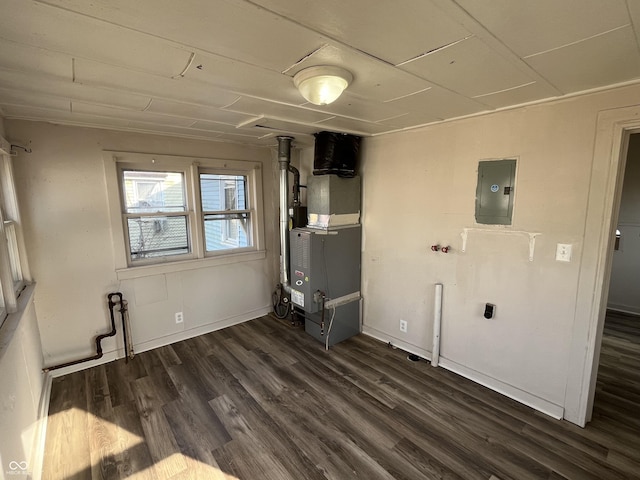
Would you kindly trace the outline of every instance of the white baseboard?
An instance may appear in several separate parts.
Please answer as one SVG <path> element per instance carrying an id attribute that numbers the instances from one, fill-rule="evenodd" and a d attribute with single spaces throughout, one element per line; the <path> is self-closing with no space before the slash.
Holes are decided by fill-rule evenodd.
<path id="1" fill-rule="evenodd" d="M 562 419 L 564 414 L 564 408 L 560 406 L 525 391 L 450 360 L 440 355 L 438 366 L 453 372 L 532 408 L 556 419 Z M 391 343 L 392 345 L 431 361 L 431 353 L 419 347 L 400 340 L 374 328 L 364 326 L 362 333 L 385 343 Z"/>
<path id="2" fill-rule="evenodd" d="M 272 311 L 273 307 L 271 305 L 248 312 L 213 323 L 197 327 L 174 334 L 140 343 L 134 346 L 137 354 L 143 352 L 202 335 L 248 321 L 266 315 Z"/>
<path id="3" fill-rule="evenodd" d="M 53 376 L 47 372 L 44 375 L 44 380 L 39 403 L 37 424 L 34 439 L 34 443 L 30 463 L 30 479 L 35 480 L 40 480 L 42 476 L 47 426 L 48 426 L 48 416 Z"/>
<path id="4" fill-rule="evenodd" d="M 439 360 L 439 365 L 446 369 L 471 380 L 492 390 L 493 390 L 558 420 L 562 419 L 564 414 L 564 408 L 551 402 L 536 396 L 530 393 L 486 375 L 447 359 L 441 356 Z"/>
<path id="5" fill-rule="evenodd" d="M 268 305 L 245 313 L 208 324 L 189 329 L 173 334 L 134 344 L 134 349 L 135 353 L 140 353 L 188 339 L 248 321 L 266 315 L 272 311 L 272 306 Z M 124 350 L 121 348 L 113 351 L 105 352 L 100 359 L 90 361 L 54 370 L 49 372 L 54 378 L 108 363 L 124 357 Z"/>
<path id="6" fill-rule="evenodd" d="M 88 361 L 74 365 L 68 366 L 66 367 L 48 371 L 51 376 L 55 378 L 80 371 L 117 360 L 119 357 L 117 351 L 110 351 L 108 352 L 104 352 L 102 357 L 96 360 Z M 67 361 L 71 361 L 74 359 L 69 359 L 67 360 L 62 360 L 61 363 L 65 363 Z"/>
<path id="7" fill-rule="evenodd" d="M 390 343 L 395 347 L 397 347 L 405 351 L 419 356 L 431 362 L 431 352 L 427 351 L 422 348 L 391 336 L 383 332 L 371 327 L 364 325 L 362 333 L 386 344 Z"/>

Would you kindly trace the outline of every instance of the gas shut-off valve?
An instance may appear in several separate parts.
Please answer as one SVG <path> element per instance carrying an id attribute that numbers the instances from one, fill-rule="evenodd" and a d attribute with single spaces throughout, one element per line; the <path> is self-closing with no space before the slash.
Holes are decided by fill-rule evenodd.
<path id="1" fill-rule="evenodd" d="M 440 245 L 432 245 L 431 248 L 432 251 L 436 252 L 441 251 L 441 252 L 446 254 L 447 253 L 451 250 L 451 247 L 449 246 L 440 247 Z"/>

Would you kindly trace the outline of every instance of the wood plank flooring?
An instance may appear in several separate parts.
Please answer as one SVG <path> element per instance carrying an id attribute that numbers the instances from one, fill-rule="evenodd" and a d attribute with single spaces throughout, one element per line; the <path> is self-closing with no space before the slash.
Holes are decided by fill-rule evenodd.
<path id="1" fill-rule="evenodd" d="M 405 359 L 407 354 L 362 335 L 336 345 L 330 352 L 302 331 L 270 316 L 141 354 L 127 364 L 122 360 L 55 379 L 51 397 L 43 479 L 239 479 L 243 480 L 326 479 L 476 479 L 480 480 L 563 479 L 640 479 L 640 319 L 612 313 L 607 320 L 593 421 L 585 429 L 552 419 L 448 371 Z"/>

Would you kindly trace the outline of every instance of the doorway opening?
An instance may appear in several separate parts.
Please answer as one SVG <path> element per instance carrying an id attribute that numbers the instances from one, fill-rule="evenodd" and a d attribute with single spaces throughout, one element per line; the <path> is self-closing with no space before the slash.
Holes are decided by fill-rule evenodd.
<path id="1" fill-rule="evenodd" d="M 619 187 L 616 196 L 617 209 L 613 213 L 613 241 L 611 247 L 611 264 L 603 329 L 600 341 L 596 386 L 593 407 L 589 417 L 592 422 L 602 418 L 618 422 L 621 428 L 637 421 L 637 412 L 640 408 L 640 296 L 637 289 L 640 284 L 640 133 L 631 133 L 628 137 L 627 144 L 622 146 L 626 154 L 624 169 L 619 173 L 622 177 L 618 182 Z"/>
<path id="2" fill-rule="evenodd" d="M 628 143 L 632 134 L 640 133 L 640 105 L 601 111 L 598 116 L 589 190 L 589 200 L 586 214 L 583 247 L 578 285 L 577 298 L 564 405 L 564 419 L 583 427 L 591 420 L 597 381 L 597 377 L 609 289 L 617 220 L 621 197 Z"/>
<path id="3" fill-rule="evenodd" d="M 632 133 L 629 137 L 618 212 L 613 216 L 617 218 L 615 231 L 607 305 L 607 309 L 621 313 L 640 316 L 640 296 L 638 290 L 640 283 L 640 133 Z"/>

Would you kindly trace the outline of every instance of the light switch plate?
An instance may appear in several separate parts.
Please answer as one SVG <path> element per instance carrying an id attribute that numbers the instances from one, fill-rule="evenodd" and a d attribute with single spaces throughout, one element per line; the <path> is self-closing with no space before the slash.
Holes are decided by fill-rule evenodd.
<path id="1" fill-rule="evenodd" d="M 572 244 L 557 244 L 556 255 L 556 261 L 569 262 L 571 261 L 572 248 Z"/>

